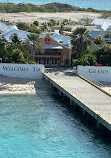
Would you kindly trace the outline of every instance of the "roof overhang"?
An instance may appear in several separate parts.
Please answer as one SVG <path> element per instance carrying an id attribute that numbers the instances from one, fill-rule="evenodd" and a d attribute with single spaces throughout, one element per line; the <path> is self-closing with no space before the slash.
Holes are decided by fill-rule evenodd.
<path id="1" fill-rule="evenodd" d="M 63 49 L 63 47 L 59 45 L 45 45 L 45 49 Z"/>

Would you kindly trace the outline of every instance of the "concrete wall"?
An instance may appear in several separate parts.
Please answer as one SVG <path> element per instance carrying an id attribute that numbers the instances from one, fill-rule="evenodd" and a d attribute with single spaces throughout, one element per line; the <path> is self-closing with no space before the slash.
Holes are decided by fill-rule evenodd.
<path id="1" fill-rule="evenodd" d="M 81 75 L 82 75 L 82 76 L 87 78 L 87 76 L 92 78 L 98 81 L 100 81 L 111 82 L 111 67 L 107 66 L 81 66 L 79 65 L 77 69 L 77 73 Z"/>
<path id="2" fill-rule="evenodd" d="M 44 70 L 44 65 L 40 64 L 18 64 L 4 63 L 0 63 L 0 74 L 1 74 L 5 76 L 14 77 L 27 78 L 42 79 L 42 73 Z"/>

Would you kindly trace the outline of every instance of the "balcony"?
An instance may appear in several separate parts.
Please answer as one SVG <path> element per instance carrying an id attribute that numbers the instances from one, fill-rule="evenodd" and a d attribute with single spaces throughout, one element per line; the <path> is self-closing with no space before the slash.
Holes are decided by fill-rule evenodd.
<path id="1" fill-rule="evenodd" d="M 53 55 L 55 56 L 56 55 L 61 55 L 61 52 L 55 52 L 51 51 L 49 52 L 45 51 L 47 52 L 41 53 L 37 52 L 39 53 L 35 53 L 35 55 L 50 55 L 48 56 Z"/>
<path id="2" fill-rule="evenodd" d="M 45 52 L 44 55 L 61 55 L 61 52 Z"/>

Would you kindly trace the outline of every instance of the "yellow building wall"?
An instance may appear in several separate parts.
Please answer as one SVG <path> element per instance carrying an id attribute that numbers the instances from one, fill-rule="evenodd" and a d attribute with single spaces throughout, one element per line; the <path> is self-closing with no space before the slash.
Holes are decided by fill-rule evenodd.
<path id="1" fill-rule="evenodd" d="M 63 47 L 64 48 L 60 50 L 61 54 L 61 63 L 65 62 L 63 61 L 63 57 L 66 56 L 66 59 L 69 59 L 69 55 L 70 51 L 68 48 L 66 48 L 58 43 L 58 42 L 52 39 L 48 33 L 45 37 L 45 38 L 49 38 L 50 39 L 50 43 L 49 44 L 44 44 L 47 45 L 59 45 Z M 44 43 L 45 43 L 45 39 L 44 38 Z"/>

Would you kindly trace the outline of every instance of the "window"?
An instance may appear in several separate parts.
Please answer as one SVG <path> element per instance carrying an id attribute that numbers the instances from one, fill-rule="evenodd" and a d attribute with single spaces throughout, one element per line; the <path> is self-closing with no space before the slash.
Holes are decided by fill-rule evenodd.
<path id="1" fill-rule="evenodd" d="M 38 58 L 36 58 L 36 63 L 38 63 Z"/>
<path id="2" fill-rule="evenodd" d="M 61 40 L 58 42 L 61 44 L 64 42 Z"/>
<path id="3" fill-rule="evenodd" d="M 52 64 L 54 64 L 54 58 L 52 58 Z"/>
<path id="4" fill-rule="evenodd" d="M 107 34 L 103 37 L 107 38 L 110 38 L 110 35 Z"/>
<path id="5" fill-rule="evenodd" d="M 57 64 L 57 58 L 55 58 L 55 64 Z"/>
<path id="6" fill-rule="evenodd" d="M 53 49 L 52 51 L 53 53 L 57 53 L 59 51 L 57 49 Z"/>
<path id="7" fill-rule="evenodd" d="M 44 58 L 44 64 L 48 63 L 46 62 L 46 58 Z"/>
<path id="8" fill-rule="evenodd" d="M 49 44 L 50 42 L 50 38 L 45 38 L 45 44 Z"/>
<path id="9" fill-rule="evenodd" d="M 41 58 L 40 57 L 38 61 L 40 61 L 37 63 L 41 64 Z"/>
<path id="10" fill-rule="evenodd" d="M 47 64 L 49 64 L 49 58 L 47 58 Z"/>

